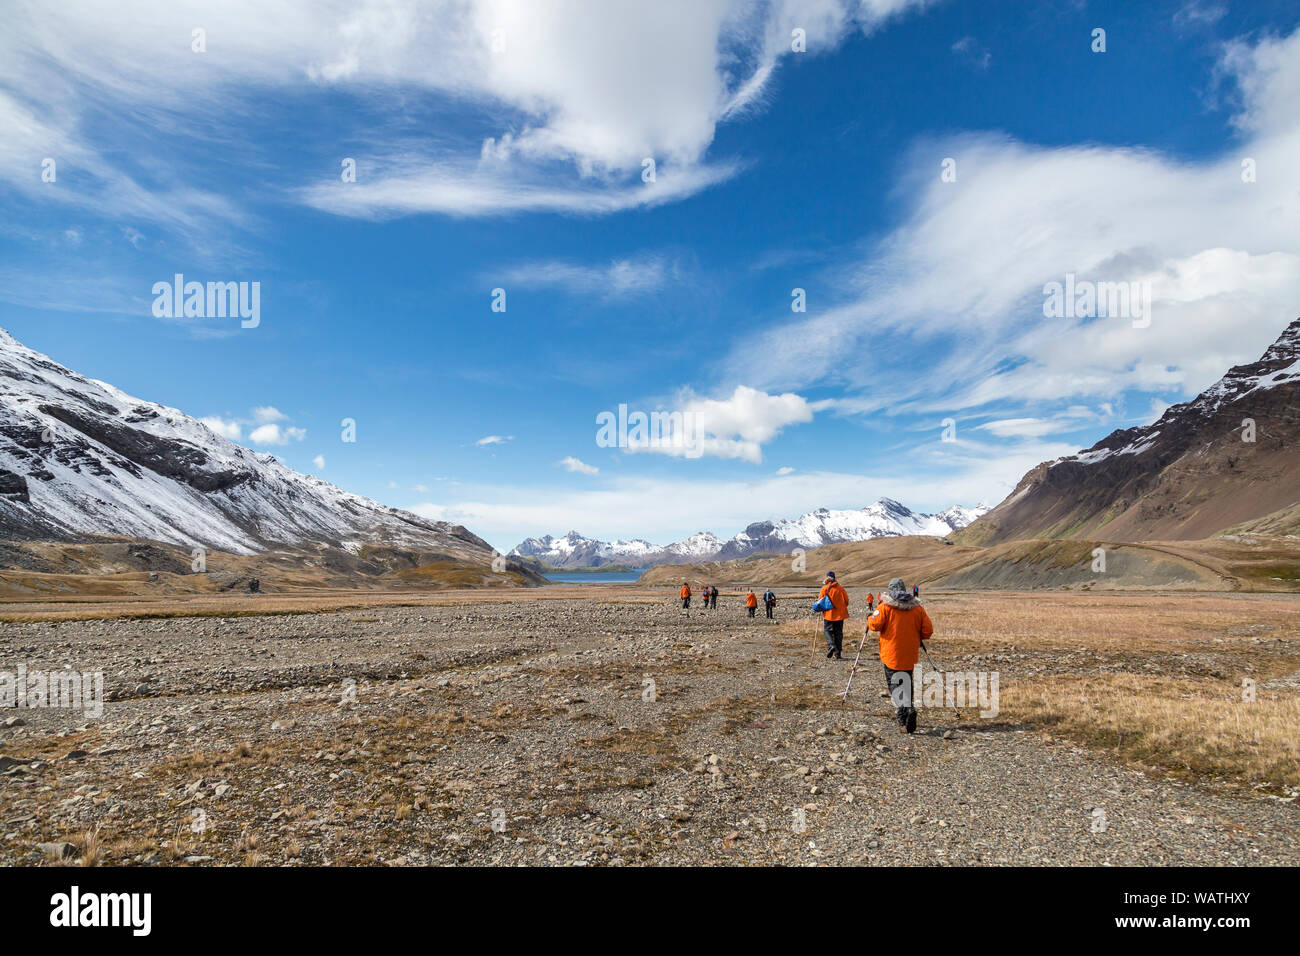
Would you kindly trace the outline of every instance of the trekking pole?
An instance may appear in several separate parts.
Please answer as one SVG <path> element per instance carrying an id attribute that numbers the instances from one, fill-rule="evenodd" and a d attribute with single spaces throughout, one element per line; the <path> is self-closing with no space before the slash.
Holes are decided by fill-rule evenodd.
<path id="1" fill-rule="evenodd" d="M 934 663 L 924 642 L 924 640 L 920 640 L 920 645 L 932 669 L 937 673 L 941 673 Z M 958 709 L 954 703 L 954 717 L 960 721 L 960 715 Z"/>
<path id="2" fill-rule="evenodd" d="M 852 666 L 850 676 L 844 692 L 841 696 L 846 703 L 847 699 L 860 657 L 867 635 L 869 629 L 865 630 Z"/>

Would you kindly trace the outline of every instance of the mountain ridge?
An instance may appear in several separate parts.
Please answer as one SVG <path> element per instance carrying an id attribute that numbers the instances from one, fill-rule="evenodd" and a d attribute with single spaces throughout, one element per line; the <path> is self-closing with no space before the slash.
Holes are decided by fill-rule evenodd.
<path id="1" fill-rule="evenodd" d="M 345 491 L 321 479 L 294 471 L 275 457 L 234 444 L 181 410 L 136 398 L 110 384 L 86 377 L 21 344 L 8 330 L 0 329 L 0 537 L 12 540 L 82 541 L 103 537 L 122 537 L 249 555 L 285 548 L 335 547 L 354 554 L 373 546 L 408 548 L 436 557 L 489 564 L 495 552 L 486 542 L 459 525 L 429 520 Z"/>
<path id="2" fill-rule="evenodd" d="M 1172 405 L 1152 424 L 1114 431 L 1086 450 L 1033 467 L 1005 500 L 953 536 L 961 543 L 990 545 L 1018 539 L 1091 537 L 1119 541 L 1201 539 L 1284 510 L 1300 502 L 1300 369 L 1300 317 L 1288 325 L 1258 361 L 1231 367 L 1219 380 L 1190 401 Z"/>
<path id="3" fill-rule="evenodd" d="M 858 510 L 818 508 L 793 519 L 771 519 L 752 523 L 731 538 L 724 540 L 704 530 L 677 542 L 658 547 L 643 539 L 604 541 L 584 537 L 573 530 L 560 537 L 527 538 L 509 552 L 511 556 L 535 559 L 558 568 L 600 567 L 607 564 L 623 564 L 636 567 L 727 560 L 788 551 L 798 548 L 809 550 L 830 544 L 906 535 L 930 535 L 945 536 L 966 526 L 988 508 L 983 503 L 972 508 L 955 505 L 934 514 L 920 514 L 887 497 Z"/>

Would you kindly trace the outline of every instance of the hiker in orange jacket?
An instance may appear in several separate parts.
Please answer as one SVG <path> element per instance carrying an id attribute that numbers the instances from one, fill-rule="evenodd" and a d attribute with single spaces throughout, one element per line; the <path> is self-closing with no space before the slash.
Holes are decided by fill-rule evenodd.
<path id="1" fill-rule="evenodd" d="M 683 609 L 689 609 L 690 605 L 691 595 L 692 593 L 688 583 L 684 582 L 680 590 L 680 594 L 682 601 L 682 605 Z"/>
<path id="2" fill-rule="evenodd" d="M 890 581 L 887 592 L 882 595 L 880 605 L 868 621 L 868 629 L 880 633 L 880 653 L 891 698 L 894 704 L 901 732 L 915 733 L 917 714 L 913 698 L 913 673 L 918 657 L 921 641 L 932 636 L 934 627 L 921 603 L 906 587 L 901 578 L 895 578 Z"/>
<path id="3" fill-rule="evenodd" d="M 748 610 L 748 616 L 751 618 L 755 617 L 756 610 L 758 603 L 757 597 L 750 587 L 745 599 L 745 603 Z"/>
<path id="4" fill-rule="evenodd" d="M 827 597 L 832 605 L 831 609 L 823 611 L 824 631 L 828 649 L 827 658 L 842 659 L 843 622 L 850 617 L 848 610 L 849 597 L 846 591 L 838 582 L 834 572 L 830 570 L 827 574 L 817 600 Z"/>

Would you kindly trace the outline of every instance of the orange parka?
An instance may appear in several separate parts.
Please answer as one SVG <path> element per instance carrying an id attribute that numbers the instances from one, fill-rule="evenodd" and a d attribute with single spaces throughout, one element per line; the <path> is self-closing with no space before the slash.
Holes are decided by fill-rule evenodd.
<path id="1" fill-rule="evenodd" d="M 819 594 L 819 600 L 823 597 L 829 597 L 833 609 L 822 612 L 825 621 L 838 621 L 848 619 L 850 615 L 847 609 L 849 601 L 848 595 L 844 588 L 837 581 L 833 581 L 829 584 L 823 586 Z"/>
<path id="2" fill-rule="evenodd" d="M 752 608 L 757 607 L 758 601 L 756 596 L 751 590 L 746 597 L 746 606 Z"/>
<path id="3" fill-rule="evenodd" d="M 683 598 L 687 598 L 691 596 L 691 590 L 688 584 L 684 584 L 680 590 L 680 596 Z"/>
<path id="4" fill-rule="evenodd" d="M 883 602 L 868 620 L 868 629 L 880 633 L 880 653 L 882 662 L 892 670 L 912 671 L 916 666 L 921 640 L 930 638 L 935 630 L 924 608 L 918 604 L 905 610 Z"/>

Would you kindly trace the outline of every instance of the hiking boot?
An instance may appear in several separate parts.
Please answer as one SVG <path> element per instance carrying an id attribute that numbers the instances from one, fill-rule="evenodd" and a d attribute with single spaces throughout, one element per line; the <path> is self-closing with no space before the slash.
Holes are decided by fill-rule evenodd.
<path id="1" fill-rule="evenodd" d="M 826 657 L 827 659 L 831 659 L 834 655 L 834 651 L 832 650 L 828 650 Z"/>
<path id="2" fill-rule="evenodd" d="M 909 708 L 906 719 L 905 729 L 908 734 L 914 734 L 917 726 L 917 712 L 915 708 Z"/>

